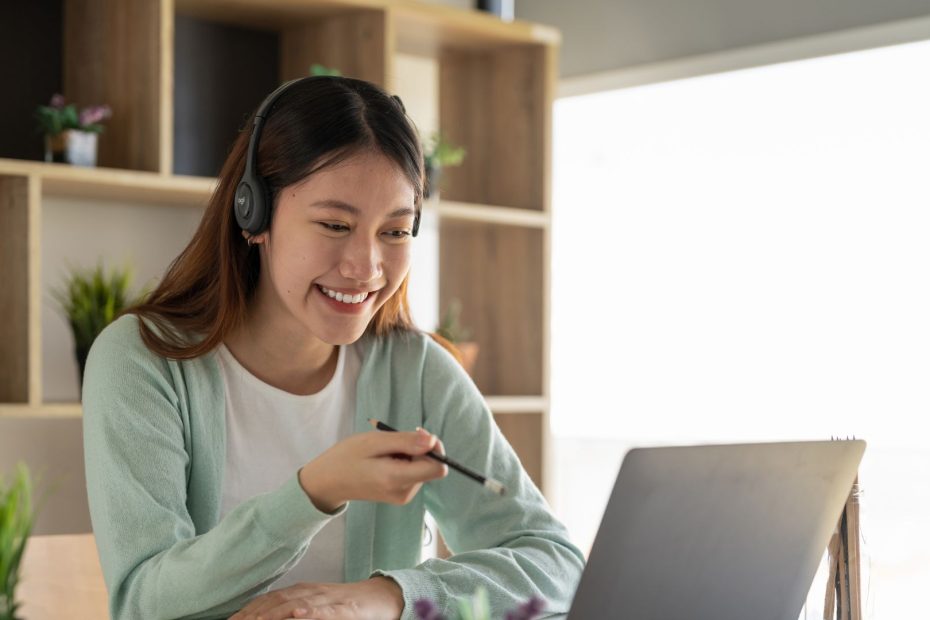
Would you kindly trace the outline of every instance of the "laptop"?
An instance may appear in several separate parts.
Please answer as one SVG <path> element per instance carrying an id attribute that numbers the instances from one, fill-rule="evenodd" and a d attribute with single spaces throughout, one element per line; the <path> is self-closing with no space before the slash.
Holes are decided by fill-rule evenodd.
<path id="1" fill-rule="evenodd" d="M 627 620 L 797 620 L 856 477 L 865 441 L 838 441 L 650 448 L 630 450 L 624 458 L 568 616 L 569 620 L 613 619 Z"/>

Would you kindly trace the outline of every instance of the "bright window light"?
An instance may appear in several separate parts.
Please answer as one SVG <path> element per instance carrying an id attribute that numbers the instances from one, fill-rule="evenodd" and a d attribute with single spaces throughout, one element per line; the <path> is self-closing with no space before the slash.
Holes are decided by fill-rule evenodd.
<path id="1" fill-rule="evenodd" d="M 558 100 L 555 111 L 552 309 L 552 427 L 556 450 L 554 504 L 582 546 L 591 544 L 604 504 L 572 507 L 581 494 L 606 500 L 622 451 L 632 445 L 735 441 L 803 440 L 853 436 L 869 441 L 862 467 L 866 618 L 908 618 L 923 607 L 921 593 L 930 579 L 930 538 L 921 533 L 930 521 L 930 439 L 924 431 L 930 418 L 930 88 L 930 43 L 923 42 Z M 615 447 L 589 452 L 585 466 L 571 461 L 595 437 L 601 447 L 609 437 Z"/>

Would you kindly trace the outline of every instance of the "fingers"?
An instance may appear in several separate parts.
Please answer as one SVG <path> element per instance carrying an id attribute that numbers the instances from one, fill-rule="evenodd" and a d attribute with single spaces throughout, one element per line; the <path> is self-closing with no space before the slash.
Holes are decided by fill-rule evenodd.
<path id="1" fill-rule="evenodd" d="M 392 452 L 389 459 L 380 459 L 379 470 L 382 477 L 382 488 L 385 494 L 383 501 L 395 504 L 405 504 L 413 499 L 424 482 L 442 478 L 449 474 L 447 465 L 425 454 L 431 451 L 437 454 L 444 454 L 444 448 L 438 438 L 419 427 L 414 433 L 402 433 L 407 436 L 399 439 L 401 443 L 392 442 L 391 448 L 395 450 L 404 445 L 404 441 L 409 443 L 412 435 L 413 441 L 425 439 L 429 442 L 420 442 L 421 452 L 409 457 L 405 460 L 398 459 L 399 453 Z M 394 435 L 401 433 L 390 433 Z"/>
<path id="2" fill-rule="evenodd" d="M 437 438 L 437 442 L 432 451 L 437 453 L 438 454 L 445 456 L 446 452 L 445 451 L 443 442 Z"/>
<path id="3" fill-rule="evenodd" d="M 375 431 L 365 434 L 376 456 L 385 456 L 393 454 L 403 454 L 411 456 L 416 456 L 424 454 L 434 448 L 438 438 L 424 430 L 410 432 L 389 432 Z"/>
<path id="4" fill-rule="evenodd" d="M 229 620 L 281 620 L 291 618 L 314 618 L 318 620 L 326 620 L 345 617 L 336 611 L 345 611 L 342 604 L 329 603 L 333 596 L 331 589 L 325 584 L 297 584 L 287 588 L 269 592 L 254 599 L 235 615 L 231 616 Z"/>
<path id="5" fill-rule="evenodd" d="M 352 620 L 359 618 L 357 606 L 350 603 L 340 603 L 311 605 L 309 601 L 303 600 L 294 600 L 263 612 L 256 620 L 282 620 L 294 618 L 321 620 Z"/>

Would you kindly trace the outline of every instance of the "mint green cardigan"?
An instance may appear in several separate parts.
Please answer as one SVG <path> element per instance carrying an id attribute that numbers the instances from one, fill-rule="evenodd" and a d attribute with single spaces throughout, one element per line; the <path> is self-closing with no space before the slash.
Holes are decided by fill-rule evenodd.
<path id="1" fill-rule="evenodd" d="M 299 485 L 296 472 L 271 492 L 252 498 L 219 519 L 225 456 L 225 396 L 223 382 L 214 354 L 187 361 L 168 360 L 149 351 L 140 338 L 136 315 L 125 315 L 106 328 L 96 340 L 88 356 L 83 387 L 83 415 L 86 479 L 92 522 L 108 592 L 110 613 L 116 619 L 225 618 L 244 606 L 299 560 L 312 538 L 332 516 L 317 510 Z M 345 582 L 353 582 L 385 574 L 401 585 L 405 602 L 403 620 L 414 618 L 413 603 L 424 596 L 433 599 L 447 616 L 455 617 L 455 599 L 473 594 L 479 585 L 487 589 L 495 619 L 535 594 L 545 599 L 548 612 L 567 612 L 584 566 L 583 554 L 570 542 L 564 526 L 556 520 L 495 423 L 478 389 L 452 356 L 424 333 L 412 332 L 383 337 L 366 335 L 359 341 L 364 352 L 357 390 L 356 432 L 370 431 L 367 418 L 377 418 L 401 430 L 421 426 L 438 435 L 453 458 L 504 483 L 508 493 L 500 498 L 457 472 L 425 484 L 414 500 L 402 506 L 363 501 L 349 501 L 346 510 Z M 434 516 L 454 556 L 419 563 L 425 510 Z"/>

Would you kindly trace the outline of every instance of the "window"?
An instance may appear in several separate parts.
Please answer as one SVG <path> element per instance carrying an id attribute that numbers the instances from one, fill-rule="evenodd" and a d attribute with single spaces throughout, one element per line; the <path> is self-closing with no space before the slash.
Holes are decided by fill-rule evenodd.
<path id="1" fill-rule="evenodd" d="M 930 579 L 930 541 L 921 531 L 930 520 L 930 444 L 921 431 L 930 415 L 930 182 L 930 80 L 930 43 L 921 42 L 562 99 L 555 108 L 553 248 L 552 432 L 554 437 L 554 506 L 582 548 L 589 549 L 623 453 L 632 445 L 820 439 L 855 436 L 869 442 L 861 468 L 864 617 L 907 617 L 922 607 L 919 594 Z"/>

